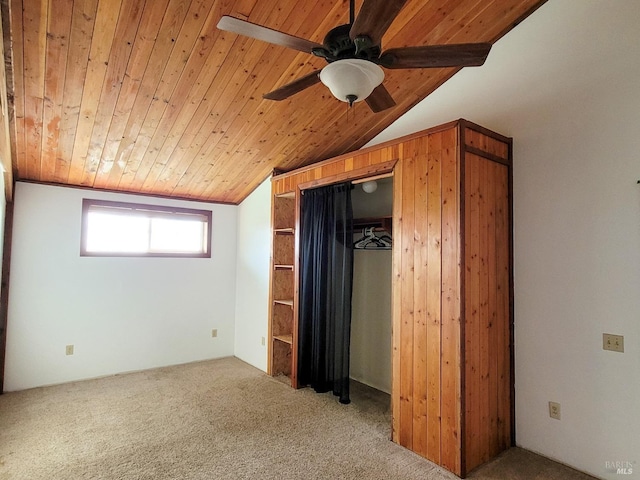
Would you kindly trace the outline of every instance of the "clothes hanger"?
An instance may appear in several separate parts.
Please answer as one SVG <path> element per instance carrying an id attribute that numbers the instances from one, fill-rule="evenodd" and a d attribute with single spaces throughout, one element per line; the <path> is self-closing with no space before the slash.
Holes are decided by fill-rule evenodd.
<path id="1" fill-rule="evenodd" d="M 374 227 L 368 227 L 363 229 L 363 238 L 362 238 L 354 243 L 354 249 L 391 249 L 392 244 L 391 239 L 387 234 L 382 237 L 376 236 L 374 232 Z"/>
<path id="2" fill-rule="evenodd" d="M 392 244 L 392 238 L 386 233 L 377 238 L 380 240 L 380 241 L 390 248 L 391 248 Z"/>

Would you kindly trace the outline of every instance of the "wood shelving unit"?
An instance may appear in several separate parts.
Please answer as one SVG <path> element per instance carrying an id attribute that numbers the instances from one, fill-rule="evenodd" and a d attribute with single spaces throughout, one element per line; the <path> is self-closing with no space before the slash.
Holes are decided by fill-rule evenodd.
<path id="1" fill-rule="evenodd" d="M 296 290 L 295 286 L 296 278 L 295 246 L 296 236 L 296 201 L 295 192 L 274 193 L 272 205 L 272 243 L 269 328 L 268 359 L 268 373 L 273 376 L 284 376 L 288 377 L 292 386 L 296 387 L 295 362 L 297 345 L 294 339 L 296 320 Z"/>

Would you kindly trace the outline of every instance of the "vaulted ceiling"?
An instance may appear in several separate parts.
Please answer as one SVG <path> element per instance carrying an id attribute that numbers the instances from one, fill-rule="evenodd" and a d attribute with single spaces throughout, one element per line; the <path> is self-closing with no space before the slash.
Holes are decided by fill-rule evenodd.
<path id="1" fill-rule="evenodd" d="M 363 101 L 350 108 L 334 98 L 323 84 L 317 84 L 283 101 L 264 100 L 262 95 L 326 65 L 322 58 L 216 29 L 220 16 L 229 15 L 320 43 L 331 28 L 349 22 L 349 0 L 32 0 L 2 0 L 5 58 L 8 92 L 8 131 L 11 162 L 3 161 L 16 179 L 238 204 L 275 169 L 290 170 L 359 148 L 453 75 L 457 68 L 386 70 L 384 84 L 397 106 L 374 114 Z M 537 0 L 408 0 L 382 39 L 382 49 L 422 45 L 494 42 L 544 2 Z M 357 12 L 363 0 L 355 0 Z"/>

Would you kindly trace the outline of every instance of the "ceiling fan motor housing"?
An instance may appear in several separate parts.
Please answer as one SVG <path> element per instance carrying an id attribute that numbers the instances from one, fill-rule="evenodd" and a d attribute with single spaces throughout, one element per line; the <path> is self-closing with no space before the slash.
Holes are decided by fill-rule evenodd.
<path id="1" fill-rule="evenodd" d="M 350 38 L 351 24 L 344 24 L 336 27 L 329 31 L 323 42 L 323 48 L 315 48 L 311 51 L 314 55 L 322 57 L 330 63 L 337 60 L 348 59 L 360 59 L 374 61 L 380 56 L 381 50 L 380 45 L 374 45 L 369 37 L 363 36 L 357 37 L 355 41 Z"/>

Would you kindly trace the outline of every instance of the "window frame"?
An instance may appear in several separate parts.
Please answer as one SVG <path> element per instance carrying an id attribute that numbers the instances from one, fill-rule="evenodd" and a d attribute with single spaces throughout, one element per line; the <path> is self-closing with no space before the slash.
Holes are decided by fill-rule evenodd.
<path id="1" fill-rule="evenodd" d="M 82 205 L 82 214 L 80 244 L 80 257 L 150 257 L 173 258 L 211 258 L 212 228 L 212 211 L 169 206 L 145 204 L 83 198 Z M 88 224 L 88 214 L 92 206 L 112 208 L 121 210 L 126 215 L 141 215 L 147 217 L 174 218 L 179 215 L 196 217 L 206 219 L 205 233 L 206 237 L 204 244 L 206 251 L 202 253 L 182 252 L 96 252 L 88 251 L 86 247 Z"/>

